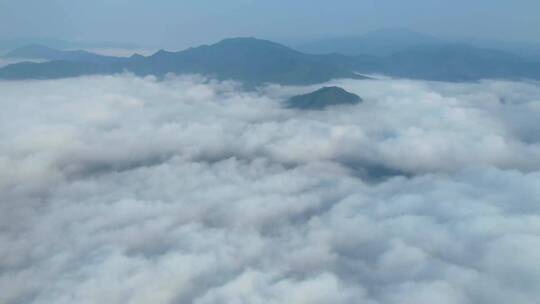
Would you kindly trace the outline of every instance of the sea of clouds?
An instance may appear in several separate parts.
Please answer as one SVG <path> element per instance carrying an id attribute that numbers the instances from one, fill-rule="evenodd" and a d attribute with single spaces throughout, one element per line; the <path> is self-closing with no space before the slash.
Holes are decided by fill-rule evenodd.
<path id="1" fill-rule="evenodd" d="M 456 84 L 387 79 L 364 81 L 343 80 L 331 82 L 361 96 L 366 101 L 354 106 L 336 106 L 320 112 L 285 109 L 281 103 L 292 95 L 312 91 L 320 86 L 300 87 L 267 86 L 248 92 L 236 83 L 212 81 L 201 77 L 170 77 L 162 81 L 126 75 L 43 81 L 0 82 L 0 303 L 127 303 L 264 304 L 268 303 L 325 304 L 365 303 L 370 304 L 537 304 L 540 294 L 540 84 L 532 82 L 483 81 L 478 83 Z"/>

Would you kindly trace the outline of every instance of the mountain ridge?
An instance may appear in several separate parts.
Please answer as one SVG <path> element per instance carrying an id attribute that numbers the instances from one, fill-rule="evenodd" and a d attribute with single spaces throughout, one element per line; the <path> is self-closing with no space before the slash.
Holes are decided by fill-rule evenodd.
<path id="1" fill-rule="evenodd" d="M 73 77 L 85 75 L 110 74 L 129 72 L 140 76 L 153 75 L 162 77 L 170 73 L 177 74 L 201 74 L 221 80 L 235 80 L 250 86 L 272 83 L 287 85 L 299 85 L 323 83 L 336 78 L 368 79 L 363 74 L 380 74 L 396 77 L 441 81 L 474 81 L 487 78 L 504 79 L 540 79 L 540 62 L 532 61 L 507 52 L 473 47 L 465 44 L 452 44 L 411 47 L 388 56 L 359 55 L 349 56 L 335 53 L 331 54 L 306 54 L 275 42 L 248 37 L 225 39 L 214 44 L 200 46 L 174 52 L 161 50 L 149 56 L 135 55 L 128 57 L 112 57 L 93 54 L 88 52 L 66 51 L 52 51 L 58 60 L 41 63 L 20 63 L 9 65 L 0 69 L 0 79 L 43 79 Z"/>
<path id="2" fill-rule="evenodd" d="M 16 64 L 0 69 L 0 78 L 17 79 L 32 78 L 32 67 L 39 71 L 39 78 L 48 78 L 46 66 L 63 68 L 71 71 L 65 73 L 69 76 L 108 73 L 120 73 L 124 71 L 129 71 L 137 75 L 152 75 L 163 76 L 169 73 L 184 74 L 199 74 L 210 75 L 219 79 L 228 79 L 241 81 L 251 85 L 255 85 L 269 82 L 281 84 L 311 84 L 325 82 L 335 78 L 363 78 L 353 72 L 349 66 L 336 63 L 333 55 L 307 55 L 274 42 L 252 38 L 230 38 L 211 45 L 205 45 L 176 52 L 161 50 L 149 56 L 138 56 L 112 62 L 108 59 L 101 61 L 76 60 L 64 59 L 59 61 L 74 61 L 70 63 L 37 63 L 30 65 L 26 64 L 23 68 Z M 52 70 L 49 76 L 53 78 L 61 78 L 62 72 Z"/>
<path id="3" fill-rule="evenodd" d="M 118 57 L 99 55 L 83 50 L 59 50 L 37 44 L 30 44 L 15 49 L 4 55 L 4 57 L 14 59 L 18 58 L 23 59 L 39 59 L 51 61 L 59 60 L 87 62 L 100 63 L 115 62 L 123 60 L 123 57 Z"/>

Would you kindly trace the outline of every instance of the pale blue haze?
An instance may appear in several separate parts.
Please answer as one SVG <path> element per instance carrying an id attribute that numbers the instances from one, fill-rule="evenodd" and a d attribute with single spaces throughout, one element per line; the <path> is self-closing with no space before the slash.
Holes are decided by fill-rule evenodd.
<path id="1" fill-rule="evenodd" d="M 28 37 L 39 38 L 55 38 L 84 41 L 112 41 L 135 42 L 146 45 L 179 48 L 215 41 L 226 37 L 253 36 L 286 42 L 300 43 L 304 40 L 336 36 L 359 35 L 376 29 L 400 27 L 444 37 L 470 37 L 484 39 L 519 41 L 540 43 L 540 0 L 478 0 L 474 1 L 450 0 L 344 0 L 334 1 L 312 0 L 275 0 L 269 1 L 247 0 L 214 1 L 204 0 L 183 1 L 163 0 L 154 1 L 144 0 L 96 0 L 92 1 L 54 0 L 0 0 L 0 39 Z"/>

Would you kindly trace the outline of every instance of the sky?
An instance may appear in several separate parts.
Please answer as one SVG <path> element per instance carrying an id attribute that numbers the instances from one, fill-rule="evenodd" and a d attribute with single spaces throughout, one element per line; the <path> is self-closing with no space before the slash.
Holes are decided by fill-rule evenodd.
<path id="1" fill-rule="evenodd" d="M 301 41 L 306 39 L 359 34 L 383 28 L 404 28 L 441 36 L 453 36 L 540 43 L 540 20 L 538 16 L 540 2 L 533 0 L 479 0 L 475 1 L 457 0 L 453 1 L 439 0 L 340 0 L 336 1 L 314 0 L 275 0 L 271 1 L 247 0 L 214 1 L 206 0 L 189 1 L 181 0 L 97 0 L 93 1 L 67 0 L 0 0 L 0 39 L 36 37 L 55 38 L 82 41 L 106 41 L 133 42 L 152 47 L 182 48 L 215 41 L 226 37 L 249 36 L 286 41 Z"/>

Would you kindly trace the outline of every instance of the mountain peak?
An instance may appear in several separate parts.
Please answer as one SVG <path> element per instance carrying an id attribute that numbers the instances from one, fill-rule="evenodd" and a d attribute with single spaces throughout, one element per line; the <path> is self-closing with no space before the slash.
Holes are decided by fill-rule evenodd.
<path id="1" fill-rule="evenodd" d="M 277 50 L 295 52 L 294 50 L 287 47 L 281 44 L 267 40 L 257 38 L 253 37 L 238 37 L 234 38 L 229 38 L 219 41 L 221 42 L 211 45 L 215 47 L 232 48 L 248 48 L 256 50 L 260 49 Z"/>
<path id="2" fill-rule="evenodd" d="M 342 105 L 353 105 L 362 102 L 362 100 L 358 95 L 351 93 L 340 87 L 334 86 L 326 87 L 326 86 L 307 94 L 294 96 L 288 100 L 287 104 L 289 108 L 293 108 L 307 110 L 322 110 L 329 106 Z"/>
<path id="3" fill-rule="evenodd" d="M 227 38 L 220 41 L 216 44 L 226 44 L 245 43 L 265 43 L 278 44 L 267 40 L 261 39 L 253 37 L 234 37 L 232 38 Z"/>
<path id="4" fill-rule="evenodd" d="M 146 58 L 146 57 L 138 53 L 134 53 L 134 54 L 129 57 L 129 58 L 134 59 L 142 59 Z"/>

